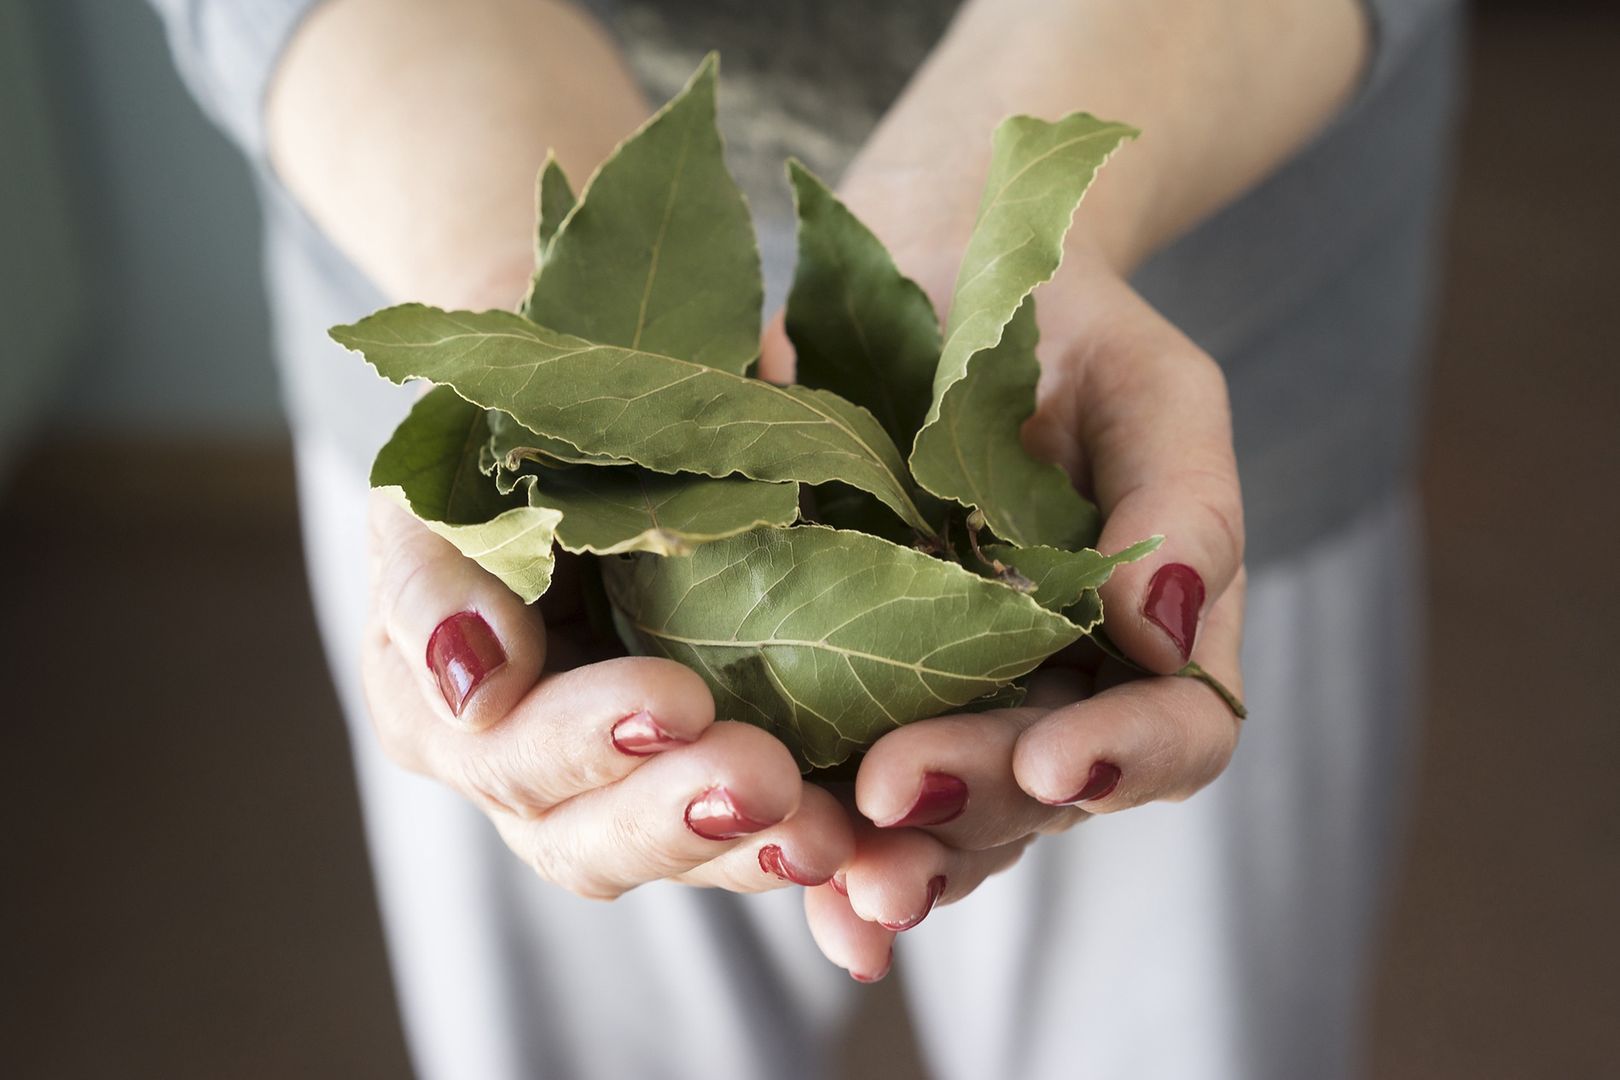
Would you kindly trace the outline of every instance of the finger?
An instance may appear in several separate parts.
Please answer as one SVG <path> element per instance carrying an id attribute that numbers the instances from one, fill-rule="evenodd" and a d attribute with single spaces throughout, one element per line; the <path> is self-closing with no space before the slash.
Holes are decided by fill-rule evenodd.
<path id="1" fill-rule="evenodd" d="M 507 844 L 542 877 L 585 897 L 609 899 L 648 881 L 679 875 L 724 853 L 745 838 L 788 819 L 798 807 L 803 786 L 795 761 L 782 743 L 760 729 L 737 723 L 716 723 L 696 743 L 653 757 L 622 781 L 575 797 L 532 821 L 501 814 L 496 821 Z"/>
<path id="2" fill-rule="evenodd" d="M 1213 689 L 1191 677 L 1153 676 L 1121 683 L 1073 705 L 1053 711 L 1021 733 L 1013 757 L 1013 770 L 1021 789 L 1045 803 L 1082 805 L 1087 812 L 1106 813 L 1157 800 L 1179 800 L 1191 795 L 1219 775 L 1229 761 L 1239 736 L 1240 722 Z M 1194 659 L 1236 693 L 1242 693 L 1238 659 L 1245 582 L 1242 573 L 1212 609 Z"/>
<path id="3" fill-rule="evenodd" d="M 760 892 L 792 884 L 811 887 L 823 885 L 854 855 L 854 834 L 848 811 L 833 795 L 815 784 L 806 784 L 798 808 L 789 819 L 738 844 L 721 856 L 690 871 L 677 879 L 689 884 L 719 887 L 739 892 Z"/>
<path id="4" fill-rule="evenodd" d="M 502 720 L 480 732 L 451 728 L 422 703 L 403 656 L 378 634 L 379 655 L 367 659 L 366 680 L 373 719 L 385 748 L 401 765 L 447 783 L 484 808 L 530 818 L 581 793 L 609 785 L 628 775 L 651 755 L 696 742 L 713 722 L 713 700 L 698 675 L 675 662 L 653 658 L 619 658 L 545 677 Z"/>
<path id="5" fill-rule="evenodd" d="M 761 351 L 758 370 L 760 378 L 779 384 L 792 383 L 796 367 L 796 353 L 785 331 L 785 313 L 779 312 L 766 325 L 762 334 Z"/>
<path id="6" fill-rule="evenodd" d="M 858 982 L 869 983 L 882 979 L 892 967 L 894 933 L 855 916 L 846 897 L 830 884 L 805 890 L 804 900 L 807 923 L 815 943 L 831 962 L 849 972 Z"/>
<path id="7" fill-rule="evenodd" d="M 1244 546 L 1243 515 L 1225 379 L 1214 361 L 1152 313 L 1141 316 L 1156 321 L 1152 332 L 1133 332 L 1116 345 L 1099 347 L 1087 361 L 1080 430 L 1095 492 L 1106 523 L 1097 547 L 1110 554 L 1154 534 L 1166 537 L 1161 547 L 1144 560 L 1119 567 L 1101 591 L 1108 634 L 1127 656 L 1153 672 L 1170 673 L 1181 667 L 1193 652 L 1203 616 L 1229 585 L 1241 565 Z"/>
<path id="8" fill-rule="evenodd" d="M 373 491 L 370 503 L 372 588 L 372 621 L 410 662 L 408 678 L 430 710 L 447 725 L 478 731 L 503 717 L 536 682 L 545 661 L 545 633 L 539 615 L 500 582 L 381 493 Z"/>
<path id="9" fill-rule="evenodd" d="M 911 723 L 884 735 L 870 749 L 860 765 L 854 789 L 859 812 L 882 829 L 924 828 L 953 847 L 976 851 L 996 847 L 1043 828 L 1067 811 L 1034 800 L 1018 786 L 1011 763 L 1019 735 L 1045 713 L 1039 708 L 1017 708 L 966 715 L 950 715 Z"/>
<path id="10" fill-rule="evenodd" d="M 845 891 L 853 911 L 861 918 L 897 933 L 916 927 L 936 906 L 964 898 L 980 885 L 987 877 L 1014 864 L 1035 836 L 1029 835 L 999 847 L 982 851 L 960 851 L 919 829 L 884 830 L 856 823 L 856 855 L 833 882 Z"/>

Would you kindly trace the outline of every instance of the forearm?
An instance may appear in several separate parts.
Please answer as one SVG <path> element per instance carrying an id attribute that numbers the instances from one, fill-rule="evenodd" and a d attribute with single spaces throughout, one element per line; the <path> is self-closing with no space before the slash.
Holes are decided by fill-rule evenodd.
<path id="1" fill-rule="evenodd" d="M 266 103 L 270 158 L 280 179 L 340 248 L 390 296 L 453 306 L 509 306 L 517 300 L 532 266 L 533 184 L 549 146 L 577 184 L 647 114 L 645 103 L 611 43 L 596 24 L 567 4 L 529 0 L 329 0 L 312 14 L 289 46 Z"/>
<path id="2" fill-rule="evenodd" d="M 1364 63 L 1368 34 L 1360 3 L 1350 0 L 970 0 L 939 47 L 879 127 L 850 171 L 844 191 L 858 211 L 868 210 L 900 254 L 933 243 L 960 250 L 973 220 L 994 126 L 1008 113 L 1026 113 L 1051 119 L 1078 110 L 1133 124 L 1144 132 L 1102 172 L 1078 214 L 1070 246 L 1091 250 L 1123 272 L 1265 177 L 1315 133 L 1348 98 Z"/>

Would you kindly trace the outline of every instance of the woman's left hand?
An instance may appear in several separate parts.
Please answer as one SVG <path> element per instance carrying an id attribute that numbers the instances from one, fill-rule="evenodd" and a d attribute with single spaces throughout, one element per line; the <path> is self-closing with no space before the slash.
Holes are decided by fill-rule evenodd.
<path id="1" fill-rule="evenodd" d="M 1120 567 L 1102 590 L 1107 635 L 1138 670 L 1106 660 L 1092 675 L 1052 662 L 1033 679 L 1025 707 L 919 721 L 887 734 L 870 749 L 858 772 L 854 800 L 859 816 L 856 854 L 833 885 L 811 890 L 806 902 L 812 932 L 828 957 L 862 979 L 886 971 L 893 934 L 917 924 L 935 904 L 963 898 L 990 874 L 1011 865 L 1036 835 L 1063 830 L 1086 818 L 1156 801 L 1184 799 L 1221 774 L 1235 749 L 1240 725 L 1227 703 L 1203 682 L 1173 674 L 1194 661 L 1241 697 L 1240 651 L 1244 589 L 1242 512 L 1224 378 L 1216 364 L 1099 261 L 1081 256 L 1066 264 L 1039 296 L 1042 374 L 1037 410 L 1023 432 L 1036 455 L 1058 462 L 1098 504 L 1106 520 L 1098 546 L 1106 554 L 1157 533 L 1166 541 L 1146 559 Z M 784 368 L 780 338 L 766 352 L 776 370 Z"/>

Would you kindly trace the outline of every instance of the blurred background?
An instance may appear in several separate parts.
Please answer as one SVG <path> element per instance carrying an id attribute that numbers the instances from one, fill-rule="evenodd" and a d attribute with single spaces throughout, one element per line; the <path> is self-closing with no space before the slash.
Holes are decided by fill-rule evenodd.
<path id="1" fill-rule="evenodd" d="M 286 431 L 279 412 L 258 273 L 258 218 L 248 169 L 184 95 L 151 11 L 127 0 L 0 1 L 0 572 L 0 797 L 7 807 L 0 1071 L 14 1077 L 387 1077 L 408 1075 L 368 875 L 342 726 L 305 600 Z M 1620 645 L 1620 336 L 1614 328 L 1620 268 L 1620 5 L 1503 1 L 1476 8 L 1472 80 L 1437 333 L 1426 468 L 1432 642 L 1425 749 L 1402 878 L 1383 952 L 1370 1038 L 1377 1079 L 1620 1076 L 1620 713 L 1614 676 Z M 892 990 L 881 990 L 848 1049 L 849 1077 L 918 1075 L 904 1040 L 877 1036 L 899 1021 Z"/>

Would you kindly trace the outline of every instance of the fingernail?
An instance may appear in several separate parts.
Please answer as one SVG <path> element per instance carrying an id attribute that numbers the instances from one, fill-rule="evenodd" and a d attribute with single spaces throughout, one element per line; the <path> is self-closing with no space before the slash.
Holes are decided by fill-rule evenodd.
<path id="1" fill-rule="evenodd" d="M 952 821 L 964 811 L 969 794 L 966 782 L 951 774 L 938 771 L 924 772 L 916 798 L 909 808 L 894 820 L 878 823 L 882 828 L 936 826 Z"/>
<path id="2" fill-rule="evenodd" d="M 801 886 L 816 886 L 826 883 L 827 878 L 816 879 L 793 865 L 787 858 L 779 845 L 771 844 L 762 847 L 757 857 L 762 870 L 779 878 Z"/>
<path id="3" fill-rule="evenodd" d="M 864 974 L 851 971 L 850 975 L 855 981 L 865 984 L 874 983 L 881 980 L 889 973 L 893 963 L 893 950 L 892 945 L 881 970 L 871 974 Z"/>
<path id="4" fill-rule="evenodd" d="M 1100 799 L 1112 793 L 1119 783 L 1122 774 L 1119 767 L 1109 762 L 1099 761 L 1092 766 L 1085 784 L 1077 793 L 1062 802 L 1066 805 Z"/>
<path id="5" fill-rule="evenodd" d="M 844 872 L 840 870 L 834 873 L 829 882 L 835 892 L 847 898 L 848 897 L 847 884 Z"/>
<path id="6" fill-rule="evenodd" d="M 879 921 L 879 925 L 888 930 L 898 932 L 909 930 L 922 922 L 937 903 L 945 888 L 947 880 L 943 874 L 930 879 L 925 905 L 920 913 L 907 920 L 895 923 Z"/>
<path id="7" fill-rule="evenodd" d="M 610 737 L 613 746 L 622 753 L 635 756 L 646 756 L 686 744 L 689 740 L 672 735 L 663 729 L 644 709 L 618 720 L 611 730 Z"/>
<path id="8" fill-rule="evenodd" d="M 464 611 L 448 616 L 434 629 L 427 646 L 426 660 L 453 715 L 459 716 L 469 698 L 486 677 L 507 663 L 507 656 L 498 639 L 484 618 L 476 612 Z"/>
<path id="9" fill-rule="evenodd" d="M 729 840 L 759 831 L 775 823 L 752 818 L 739 809 L 730 793 L 723 787 L 716 786 L 706 790 L 693 799 L 686 809 L 684 819 L 688 828 L 701 837 L 711 840 Z"/>
<path id="10" fill-rule="evenodd" d="M 1179 651 L 1184 661 L 1189 659 L 1197 633 L 1200 612 L 1205 598 L 1205 586 L 1199 573 L 1187 564 L 1170 563 L 1159 568 L 1150 581 L 1144 608 L 1144 615 L 1166 632 Z"/>

